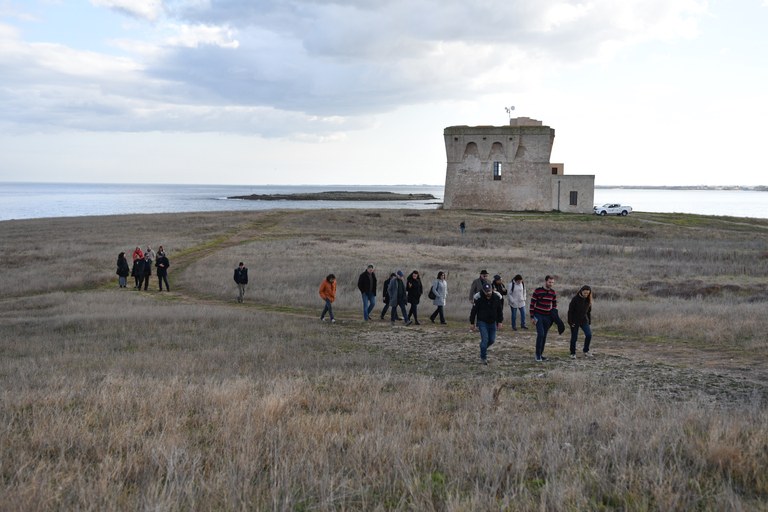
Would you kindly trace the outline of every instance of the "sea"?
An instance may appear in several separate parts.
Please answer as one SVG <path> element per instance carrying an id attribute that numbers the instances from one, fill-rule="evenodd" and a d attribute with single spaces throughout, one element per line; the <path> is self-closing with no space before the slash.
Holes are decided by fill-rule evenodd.
<path id="1" fill-rule="evenodd" d="M 436 209 L 442 204 L 445 188 L 441 185 L 301 185 L 283 186 L 213 185 L 37 183 L 0 182 L 0 220 L 41 218 L 209 211 L 248 211 L 272 209 L 327 209 L 338 208 L 379 209 L 383 208 Z M 689 213 L 741 217 L 768 218 L 768 192 L 748 190 L 699 190 L 620 188 L 596 188 L 595 193 L 595 204 L 618 203 L 629 205 L 636 211 L 652 212 Z M 234 195 L 304 193 L 340 190 L 349 191 L 388 191 L 407 194 L 432 194 L 436 200 L 363 201 L 262 201 L 227 199 Z"/>

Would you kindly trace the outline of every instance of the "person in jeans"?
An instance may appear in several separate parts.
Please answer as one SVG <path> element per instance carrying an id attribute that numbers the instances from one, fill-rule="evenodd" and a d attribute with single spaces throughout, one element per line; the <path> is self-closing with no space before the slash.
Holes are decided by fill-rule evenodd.
<path id="1" fill-rule="evenodd" d="M 591 328 L 592 292 L 590 286 L 584 285 L 571 300 L 568 311 L 567 320 L 571 330 L 570 347 L 570 355 L 571 359 L 576 359 L 576 345 L 579 328 L 581 328 L 585 336 L 583 348 L 583 353 L 588 357 L 593 357 L 589 350 L 592 336 Z"/>
<path id="2" fill-rule="evenodd" d="M 517 322 L 517 313 L 520 312 L 520 322 L 521 328 L 527 330 L 526 321 L 526 299 L 527 301 L 525 285 L 521 274 L 516 274 L 510 286 L 508 294 L 511 311 L 511 325 L 513 330 L 517 330 L 516 326 Z"/>
<path id="3" fill-rule="evenodd" d="M 487 349 L 495 343 L 497 329 L 501 328 L 503 321 L 503 309 L 501 295 L 494 291 L 490 283 L 485 282 L 482 286 L 482 292 L 477 293 L 475 296 L 469 319 L 472 331 L 479 330 L 481 338 L 480 345 L 480 358 L 482 364 L 487 365 Z"/>
<path id="4" fill-rule="evenodd" d="M 559 321 L 562 325 L 557 312 L 557 296 L 556 292 L 553 288 L 554 282 L 554 277 L 547 275 L 543 286 L 536 288 L 532 295 L 530 305 L 530 314 L 537 331 L 535 359 L 538 363 L 544 361 L 548 358 L 543 356 L 548 331 L 552 324 Z M 563 325 L 561 332 L 565 329 Z"/>
<path id="5" fill-rule="evenodd" d="M 370 314 L 374 307 L 376 302 L 377 280 L 374 265 L 369 264 L 364 272 L 359 276 L 358 283 L 358 289 L 360 290 L 362 299 L 364 320 L 366 321 L 370 320 Z"/>
<path id="6" fill-rule="evenodd" d="M 325 305 L 320 317 L 320 321 L 325 321 L 325 316 L 327 312 L 330 318 L 330 322 L 334 324 L 335 320 L 332 308 L 332 303 L 334 302 L 336 293 L 336 278 L 334 274 L 329 274 L 322 282 L 319 289 L 319 295 L 324 300 Z"/>
<path id="7" fill-rule="evenodd" d="M 432 283 L 431 288 L 435 296 L 432 303 L 436 306 L 436 310 L 430 315 L 430 319 L 433 324 L 435 322 L 435 318 L 439 315 L 441 325 L 442 324 L 446 324 L 444 313 L 444 307 L 446 303 L 447 295 L 447 285 L 445 272 L 439 271 L 436 278 Z"/>
<path id="8" fill-rule="evenodd" d="M 248 270 L 245 266 L 243 262 L 239 262 L 238 267 L 234 270 L 234 274 L 233 278 L 237 285 L 239 293 L 238 298 L 238 303 L 243 303 L 244 299 L 244 295 L 248 282 Z"/>
<path id="9" fill-rule="evenodd" d="M 141 290 L 142 282 L 144 291 L 148 290 L 149 283 L 152 273 L 152 261 L 151 254 L 145 251 L 144 256 L 143 277 L 139 287 Z"/>

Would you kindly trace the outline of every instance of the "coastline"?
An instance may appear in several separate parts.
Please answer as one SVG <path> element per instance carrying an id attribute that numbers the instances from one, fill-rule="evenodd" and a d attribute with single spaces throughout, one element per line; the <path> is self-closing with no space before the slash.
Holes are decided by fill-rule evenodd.
<path id="1" fill-rule="evenodd" d="M 233 196 L 226 197 L 227 199 L 265 201 L 278 201 L 282 200 L 305 201 L 412 201 L 416 200 L 420 201 L 433 200 L 437 199 L 434 195 L 422 193 L 398 193 L 386 191 L 325 191 L 321 192 L 293 193 L 269 194 L 256 194 Z"/>

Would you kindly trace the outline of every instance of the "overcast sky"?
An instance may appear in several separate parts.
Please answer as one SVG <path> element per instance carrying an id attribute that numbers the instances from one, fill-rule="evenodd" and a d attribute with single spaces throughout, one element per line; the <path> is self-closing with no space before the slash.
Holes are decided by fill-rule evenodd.
<path id="1" fill-rule="evenodd" d="M 768 0 L 590 0 L 580 1 L 526 0 L 0 0 L 0 181 L 257 184 L 443 184 L 446 168 L 443 128 L 455 125 L 505 125 L 510 120 L 505 108 L 515 106 L 513 115 L 537 118 L 556 130 L 552 162 L 565 162 L 565 174 L 595 174 L 597 185 L 766 185 L 768 95 Z"/>

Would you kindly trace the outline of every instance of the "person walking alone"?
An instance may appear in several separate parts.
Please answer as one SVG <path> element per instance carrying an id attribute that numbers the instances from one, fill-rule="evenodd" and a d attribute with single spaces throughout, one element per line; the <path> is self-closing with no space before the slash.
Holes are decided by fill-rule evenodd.
<path id="1" fill-rule="evenodd" d="M 593 357 L 589 350 L 592 337 L 591 326 L 591 314 L 593 297 L 591 287 L 585 284 L 571 300 L 568 311 L 567 320 L 571 330 L 570 347 L 570 355 L 571 359 L 576 359 L 576 345 L 579 328 L 581 328 L 585 336 L 583 348 L 583 352 L 586 357 Z"/>
<path id="2" fill-rule="evenodd" d="M 237 285 L 239 294 L 237 299 L 238 303 L 244 303 L 244 296 L 248 282 L 248 270 L 245 266 L 243 262 L 240 262 L 238 266 L 234 271 L 234 275 L 233 278 Z"/>
<path id="3" fill-rule="evenodd" d="M 320 321 L 325 321 L 325 316 L 328 312 L 331 323 L 335 323 L 335 320 L 332 308 L 332 303 L 334 302 L 336 293 L 336 278 L 334 274 L 329 274 L 320 285 L 319 292 L 320 297 L 324 300 L 325 305 L 320 317 Z"/>
<path id="4" fill-rule="evenodd" d="M 430 317 L 431 322 L 435 323 L 435 319 L 439 314 L 440 322 L 443 326 L 446 322 L 444 312 L 444 307 L 446 304 L 448 290 L 445 272 L 439 271 L 436 278 L 432 283 L 431 290 L 434 295 L 433 304 L 437 307 Z"/>

